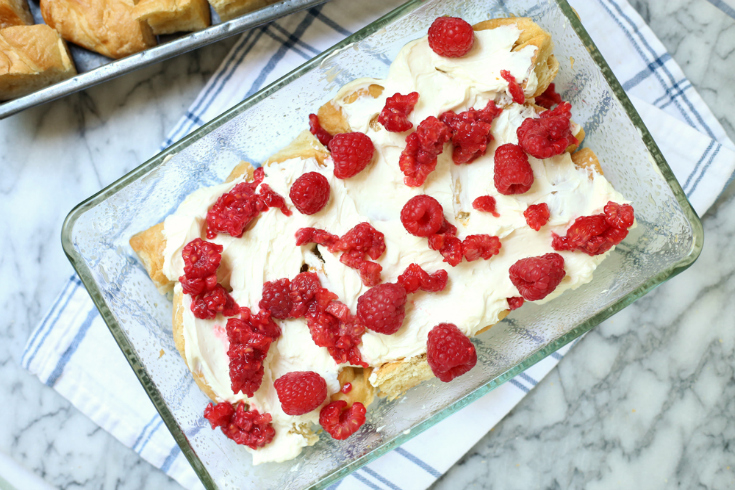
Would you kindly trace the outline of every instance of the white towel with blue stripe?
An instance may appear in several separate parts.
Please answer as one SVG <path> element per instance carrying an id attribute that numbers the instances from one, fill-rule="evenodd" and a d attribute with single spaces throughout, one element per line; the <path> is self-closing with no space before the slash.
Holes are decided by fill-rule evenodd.
<path id="1" fill-rule="evenodd" d="M 732 180 L 735 167 L 735 146 L 678 66 L 633 8 L 624 0 L 571 0 L 587 29 L 632 100 L 697 211 L 701 216 Z M 202 488 L 199 481 L 172 438 L 107 329 L 77 276 L 71 278 L 43 321 L 32 334 L 22 358 L 22 365 L 73 403 L 81 411 L 152 464 L 160 468 L 186 488 Z M 335 0 L 326 5 L 289 16 L 244 34 L 163 145 L 167 146 L 322 51 L 402 3 L 403 0 L 386 0 L 379 2 L 355 2 L 351 0 Z M 468 450 L 499 421 L 564 357 L 569 345 L 427 431 L 330 487 L 341 489 L 425 489 L 452 466 Z"/>

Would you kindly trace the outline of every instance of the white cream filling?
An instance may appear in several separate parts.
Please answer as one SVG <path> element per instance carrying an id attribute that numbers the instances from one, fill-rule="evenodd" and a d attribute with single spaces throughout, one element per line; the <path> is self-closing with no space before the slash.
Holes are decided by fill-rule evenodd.
<path id="1" fill-rule="evenodd" d="M 409 119 L 416 125 L 425 118 L 449 110 L 483 109 L 488 100 L 507 100 L 507 83 L 499 75 L 499 69 L 508 69 L 521 84 L 527 80 L 527 93 L 535 91 L 532 59 L 535 48 L 530 46 L 518 52 L 509 51 L 521 31 L 511 25 L 476 33 L 475 48 L 462 59 L 444 59 L 432 53 L 425 38 L 407 44 L 394 62 L 386 80 L 359 79 L 342 88 L 339 98 L 376 82 L 385 88 L 377 99 L 366 96 L 341 106 L 352 128 L 367 133 L 375 144 L 376 156 L 371 166 L 350 180 L 335 179 L 330 158 L 322 168 L 315 159 L 294 159 L 266 168 L 266 182 L 289 203 L 288 192 L 296 177 L 313 170 L 326 176 L 331 186 L 331 197 L 326 207 L 311 217 L 300 214 L 292 205 L 293 215 L 288 218 L 275 208 L 261 214 L 240 239 L 221 234 L 211 241 L 224 246 L 219 282 L 228 283 L 238 304 L 257 311 L 264 281 L 295 277 L 304 263 L 318 266 L 321 281 L 354 311 L 358 297 L 367 290 L 356 272 L 340 263 L 339 256 L 322 249 L 323 265 L 311 251 L 314 245 L 296 247 L 294 235 L 299 228 L 313 226 L 340 235 L 366 220 L 385 235 L 386 253 L 376 261 L 383 265 L 382 280 L 391 283 L 413 262 L 430 273 L 443 268 L 450 275 L 446 290 L 439 293 L 418 292 L 409 296 L 404 324 L 396 334 L 389 336 L 367 331 L 360 347 L 363 359 L 372 366 L 425 353 L 428 331 L 440 322 L 454 323 L 468 336 L 497 321 L 500 313 L 508 307 L 507 298 L 520 295 L 509 279 L 508 268 L 519 259 L 551 253 L 552 231 L 562 235 L 578 216 L 600 213 L 607 201 L 627 202 L 601 175 L 576 168 L 567 153 L 544 161 L 529 157 L 536 178 L 530 191 L 518 196 L 499 195 L 493 183 L 495 147 L 505 143 L 517 143 L 516 129 L 526 117 L 537 117 L 532 109 L 511 103 L 493 123 L 494 140 L 485 155 L 470 164 L 457 166 L 451 161 L 452 145 L 447 143 L 436 168 L 422 188 L 409 188 L 397 164 L 408 133 L 397 134 L 371 128 L 369 121 L 380 113 L 389 95 L 419 91 L 420 99 Z M 187 361 L 192 370 L 203 375 L 220 401 L 246 400 L 252 407 L 272 414 L 276 437 L 270 445 L 253 452 L 254 463 L 289 460 L 316 439 L 299 428 L 318 421 L 318 410 L 296 418 L 283 413 L 272 382 L 289 371 L 309 370 L 319 372 L 327 381 L 330 395 L 338 390 L 338 366 L 325 349 L 314 345 L 304 319 L 278 321 L 284 333 L 270 348 L 262 385 L 252 398 L 232 393 L 228 371 L 226 319 L 198 320 L 190 312 L 191 297 L 184 295 L 184 331 Z M 498 235 L 502 241 L 501 253 L 489 260 L 464 261 L 455 268 L 445 263 L 439 253 L 428 248 L 427 239 L 408 235 L 399 219 L 401 208 L 412 196 L 424 193 L 438 199 L 461 239 L 472 234 Z M 200 234 L 208 209 L 219 197 L 243 180 L 194 191 L 164 223 L 166 246 L 163 272 L 173 281 L 183 274 L 182 247 Z M 544 302 L 590 281 L 594 270 L 607 254 L 593 257 L 580 252 L 560 252 L 565 260 L 566 278 Z M 551 221 L 538 232 L 529 228 L 522 213 L 528 205 L 546 201 L 551 211 Z M 496 197 L 499 218 L 472 209 L 472 201 L 483 194 Z"/>

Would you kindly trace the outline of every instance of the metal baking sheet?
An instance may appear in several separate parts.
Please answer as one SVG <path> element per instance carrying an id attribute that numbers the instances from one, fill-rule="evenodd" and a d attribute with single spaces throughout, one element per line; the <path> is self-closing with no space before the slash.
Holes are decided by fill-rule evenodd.
<path id="1" fill-rule="evenodd" d="M 252 28 L 262 25 L 289 14 L 325 3 L 329 0 L 283 0 L 274 4 L 226 22 L 221 22 L 215 12 L 211 9 L 212 26 L 200 31 L 178 35 L 157 36 L 159 45 L 119 60 L 113 60 L 70 43 L 68 45 L 79 75 L 26 95 L 0 104 L 0 119 L 10 116 L 28 108 L 54 100 L 141 68 L 218 41 Z M 36 23 L 43 23 L 37 0 L 30 0 L 29 5 Z"/>

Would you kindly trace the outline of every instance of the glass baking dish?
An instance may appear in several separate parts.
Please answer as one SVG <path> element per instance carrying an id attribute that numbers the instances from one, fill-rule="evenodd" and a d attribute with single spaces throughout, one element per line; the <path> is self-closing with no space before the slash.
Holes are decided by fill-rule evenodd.
<path id="1" fill-rule="evenodd" d="M 107 188 L 77 206 L 68 216 L 62 232 L 63 246 L 121 348 L 178 444 L 207 488 L 323 488 L 425 430 L 584 333 L 694 262 L 702 249 L 703 235 L 701 224 L 664 159 L 615 77 L 566 1 L 508 0 L 412 0 L 330 49 L 164 151 Z M 596 151 L 608 180 L 634 203 L 638 225 L 597 270 L 593 282 L 544 305 L 528 305 L 474 340 L 478 352 L 479 364 L 470 373 L 446 384 L 434 380 L 422 384 L 394 402 L 378 401 L 368 410 L 368 422 L 349 441 L 341 442 L 325 437 L 290 462 L 252 467 L 250 454 L 207 426 L 201 415 L 208 400 L 195 384 L 180 355 L 159 356 L 160 349 L 175 353 L 171 332 L 171 302 L 161 297 L 127 244 L 131 235 L 165 219 L 191 191 L 221 182 L 238 161 L 262 162 L 307 127 L 307 116 L 335 94 L 342 84 L 362 76 L 382 77 L 404 43 L 423 35 L 437 15 L 457 15 L 473 23 L 492 17 L 529 16 L 552 34 L 560 67 L 556 88 L 573 104 L 574 120 L 584 126 L 587 134 L 584 143 Z"/>

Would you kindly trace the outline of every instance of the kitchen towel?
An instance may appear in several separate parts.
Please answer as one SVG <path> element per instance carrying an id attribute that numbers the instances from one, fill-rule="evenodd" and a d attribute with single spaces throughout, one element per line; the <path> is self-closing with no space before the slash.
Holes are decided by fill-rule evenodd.
<path id="1" fill-rule="evenodd" d="M 732 179 L 735 168 L 735 146 L 664 47 L 626 0 L 571 0 L 586 27 L 630 97 L 665 156 L 697 212 L 702 215 Z M 80 410 L 134 451 L 187 488 L 201 488 L 200 482 L 179 449 L 118 348 L 77 276 L 72 276 L 44 320 L 31 335 L 22 357 L 22 365 L 73 403 Z M 401 4 L 403 0 L 360 2 L 336 0 L 326 4 L 244 33 L 162 146 L 166 147 L 327 48 Z M 435 426 L 330 487 L 345 489 L 425 489 L 441 476 L 521 400 L 563 357 L 572 345 L 569 345 Z"/>

